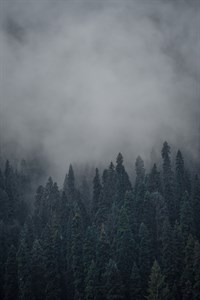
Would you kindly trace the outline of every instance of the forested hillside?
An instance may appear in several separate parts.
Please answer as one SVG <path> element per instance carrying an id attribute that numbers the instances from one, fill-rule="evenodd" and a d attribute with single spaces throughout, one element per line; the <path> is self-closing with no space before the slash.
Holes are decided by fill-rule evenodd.
<path id="1" fill-rule="evenodd" d="M 200 300 L 200 176 L 198 168 L 190 167 L 190 163 L 184 160 L 182 153 L 178 150 L 175 160 L 171 158 L 170 147 L 166 141 L 161 151 L 159 167 L 152 161 L 152 169 L 147 174 L 142 158 L 138 157 L 135 164 L 136 177 L 134 184 L 125 169 L 122 154 L 118 154 L 116 163 L 111 163 L 102 173 L 96 168 L 92 187 L 86 173 L 81 190 L 77 186 L 76 175 L 71 164 L 61 190 L 50 176 L 45 186 L 39 186 L 35 192 L 34 209 L 30 209 L 30 199 L 32 191 L 32 180 L 35 175 L 27 171 L 25 161 L 21 170 L 15 170 L 7 160 L 5 167 L 0 172 L 0 299 L 9 300 L 129 300 L 173 300 L 177 299 L 192 300 Z"/>

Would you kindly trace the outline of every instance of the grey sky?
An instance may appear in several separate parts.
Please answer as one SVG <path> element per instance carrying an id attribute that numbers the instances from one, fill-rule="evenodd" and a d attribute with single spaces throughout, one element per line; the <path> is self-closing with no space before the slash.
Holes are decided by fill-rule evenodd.
<path id="1" fill-rule="evenodd" d="M 165 140 L 180 145 L 189 150 L 195 147 L 197 132 L 197 121 L 200 111 L 200 94 L 199 90 L 200 68 L 200 1 L 155 1 L 151 0 L 115 1 L 92 1 L 0 0 L 0 16 L 1 20 L 0 35 L 0 54 L 1 76 L 0 85 L 1 107 L 1 143 L 4 152 L 8 144 L 14 143 L 20 154 L 41 149 L 52 163 L 52 169 L 56 168 L 57 172 L 63 174 L 69 162 L 81 162 L 89 160 L 111 160 L 121 150 L 130 161 L 138 152 L 144 156 L 153 146 L 161 143 Z"/>

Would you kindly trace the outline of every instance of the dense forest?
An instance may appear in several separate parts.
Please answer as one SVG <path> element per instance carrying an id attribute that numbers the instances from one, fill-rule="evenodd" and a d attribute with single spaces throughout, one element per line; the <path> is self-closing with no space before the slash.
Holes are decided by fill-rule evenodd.
<path id="1" fill-rule="evenodd" d="M 117 154 L 116 164 L 111 163 L 102 173 L 96 168 L 91 185 L 86 173 L 80 189 L 71 164 L 65 178 L 63 188 L 59 189 L 57 183 L 50 177 L 45 186 L 40 185 L 35 192 L 34 201 L 34 208 L 30 208 L 30 201 L 35 173 L 29 170 L 24 160 L 20 168 L 16 168 L 7 160 L 4 167 L 0 171 L 0 299 L 13 300 L 119 300 L 127 299 L 134 300 L 173 300 L 177 299 L 192 300 L 200 300 L 200 171 L 185 160 L 180 150 L 172 160 L 170 147 L 166 141 L 162 146 L 160 162 L 152 163 L 152 169 L 147 173 L 142 158 L 138 157 L 135 163 L 135 183 L 125 170 L 122 153 Z"/>

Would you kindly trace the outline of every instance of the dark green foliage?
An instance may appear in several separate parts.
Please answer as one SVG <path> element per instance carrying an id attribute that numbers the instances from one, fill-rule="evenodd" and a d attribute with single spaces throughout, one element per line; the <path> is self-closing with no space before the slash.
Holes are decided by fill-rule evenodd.
<path id="1" fill-rule="evenodd" d="M 139 155 L 136 160 L 135 167 L 136 173 L 136 175 L 135 190 L 137 194 L 138 190 L 143 183 L 144 183 L 145 175 L 144 162 Z"/>
<path id="2" fill-rule="evenodd" d="M 200 298 L 200 245 L 198 241 L 196 241 L 194 249 L 194 261 L 193 265 L 194 277 L 193 296 L 194 300 L 199 300 Z"/>
<path id="3" fill-rule="evenodd" d="M 106 286 L 105 285 L 106 293 L 106 299 L 109 300 L 125 300 L 125 291 L 120 273 L 117 267 L 117 265 L 114 261 L 110 259 L 109 262 L 106 267 L 105 276 L 104 274 L 105 278 Z"/>
<path id="4" fill-rule="evenodd" d="M 45 186 L 39 186 L 36 192 L 34 207 L 33 211 L 29 210 L 27 204 L 33 197 L 32 193 L 35 182 L 33 178 L 45 173 L 38 169 L 38 163 L 23 161 L 16 171 L 7 160 L 4 173 L 0 171 L 0 299 L 5 300 L 13 299 L 26 300 L 122 300 L 139 300 L 152 299 L 167 300 L 200 299 L 200 187 L 199 174 L 195 175 L 189 159 L 185 163 L 180 150 L 171 162 L 170 148 L 166 141 L 162 148 L 163 169 L 161 174 L 155 163 L 149 173 L 145 174 L 144 161 L 138 156 L 135 166 L 136 174 L 134 188 L 131 184 L 135 178 L 129 178 L 124 166 L 121 152 L 117 158 L 116 167 L 111 162 L 109 167 L 102 171 L 101 179 L 97 168 L 94 179 L 85 171 L 77 170 L 79 175 L 75 178 L 71 164 L 64 185 L 64 189 L 60 190 L 50 176 Z M 156 160 L 160 167 L 160 162 Z"/>
<path id="5" fill-rule="evenodd" d="M 141 223 L 139 230 L 139 265 L 140 275 L 142 279 L 141 285 L 143 294 L 144 296 L 147 287 L 148 281 L 148 279 L 150 272 L 153 260 L 153 255 L 152 242 L 147 228 L 144 223 Z"/>
<path id="6" fill-rule="evenodd" d="M 18 274 L 19 294 L 19 299 L 22 300 L 30 299 L 31 300 L 33 299 L 32 287 L 31 280 L 31 269 L 30 265 L 31 255 L 30 249 L 25 236 L 24 233 L 21 239 L 19 249 L 17 254 L 18 266 Z"/>
<path id="7" fill-rule="evenodd" d="M 150 300 L 161 300 L 170 299 L 169 296 L 169 290 L 165 282 L 165 277 L 162 275 L 160 267 L 157 261 L 155 260 L 151 270 L 150 278 L 149 283 L 148 294 L 147 299 Z"/>
<path id="8" fill-rule="evenodd" d="M 160 193 L 162 192 L 162 188 L 161 183 L 160 173 L 157 169 L 157 165 L 155 164 L 154 164 L 152 169 L 148 177 L 148 184 L 147 182 L 148 187 L 148 191 L 152 193 L 155 192 L 160 192 Z"/>
<path id="9" fill-rule="evenodd" d="M 167 142 L 164 142 L 162 150 L 163 166 L 163 194 L 166 201 L 169 217 L 171 224 L 175 224 L 174 223 L 178 216 L 178 211 L 177 213 L 176 207 L 174 191 L 174 185 L 173 174 L 171 165 L 170 148 L 170 147 Z"/>
<path id="10" fill-rule="evenodd" d="M 102 188 L 100 180 L 99 173 L 98 169 L 96 167 L 95 176 L 93 182 L 93 190 L 92 207 L 92 214 L 94 217 L 95 219 L 95 216 L 99 208 L 99 204 L 100 196 Z"/>
<path id="11" fill-rule="evenodd" d="M 180 224 L 183 235 L 186 241 L 190 233 L 194 233 L 194 227 L 193 222 L 194 222 L 192 209 L 188 193 L 186 191 L 185 194 L 183 196 L 182 205 L 181 203 L 180 220 Z"/>
<path id="12" fill-rule="evenodd" d="M 16 252 L 16 248 L 12 245 L 9 251 L 7 261 L 5 265 L 5 300 L 17 300 L 18 298 L 18 274 L 17 267 Z"/>
<path id="13" fill-rule="evenodd" d="M 134 241 L 131 230 L 128 218 L 126 208 L 122 207 L 119 213 L 117 228 L 116 245 L 116 258 L 117 264 L 121 274 L 122 278 L 124 284 L 126 289 L 128 288 L 130 279 L 131 272 L 134 260 L 136 257 L 135 241 Z"/>
<path id="14" fill-rule="evenodd" d="M 97 299 L 105 299 L 105 289 L 104 291 L 105 280 L 104 275 L 106 270 L 106 266 L 110 258 L 110 245 L 108 241 L 106 233 L 104 227 L 103 223 L 102 225 L 99 238 L 97 245 L 96 260 L 96 265 L 98 282 L 97 295 Z"/>
<path id="15" fill-rule="evenodd" d="M 45 266 L 44 261 L 43 250 L 41 244 L 39 240 L 35 240 L 34 244 L 33 245 L 31 261 L 31 281 L 32 285 L 33 297 L 35 300 L 40 300 L 44 299 L 45 295 Z"/>
<path id="16" fill-rule="evenodd" d="M 45 229 L 43 234 L 42 239 L 43 240 L 42 245 L 44 256 L 45 274 L 45 278 L 46 284 L 45 293 L 46 299 L 51 300 L 59 300 L 61 291 L 60 282 L 59 266 L 58 261 L 59 258 L 57 254 L 59 253 L 59 249 L 56 247 L 58 246 L 55 242 L 55 238 L 57 234 L 56 232 L 54 233 L 52 229 L 48 224 Z"/>
<path id="17" fill-rule="evenodd" d="M 140 275 L 139 269 L 136 264 L 137 263 L 134 263 L 132 268 L 130 280 L 130 299 L 138 299 L 138 300 L 142 299 L 142 289 L 141 285 L 142 277 Z"/>
<path id="18" fill-rule="evenodd" d="M 88 269 L 87 275 L 85 281 L 85 299 L 88 300 L 96 300 L 97 298 L 98 280 L 97 274 L 96 265 L 94 261 L 95 260 L 92 260 L 90 265 Z"/>
<path id="19" fill-rule="evenodd" d="M 194 179 L 194 183 L 192 199 L 193 216 L 195 230 L 195 234 L 197 237 L 199 241 L 200 239 L 200 205 L 200 180 L 198 175 L 196 175 Z"/>
<path id="20" fill-rule="evenodd" d="M 173 237 L 172 228 L 168 220 L 166 219 L 163 225 L 162 242 L 162 259 L 161 264 L 162 262 L 162 268 L 164 273 L 166 277 L 166 280 L 169 286 L 169 287 L 171 291 L 174 283 L 174 254 L 173 241 Z"/>
<path id="21" fill-rule="evenodd" d="M 72 266 L 74 281 L 75 294 L 74 299 L 78 300 L 79 299 L 83 299 L 84 287 L 84 274 L 83 255 L 83 248 L 82 250 L 83 245 L 83 241 L 81 229 L 82 224 L 81 223 L 81 217 L 79 212 L 77 211 L 74 216 L 72 222 Z"/>
<path id="22" fill-rule="evenodd" d="M 194 280 L 194 251 L 195 243 L 194 238 L 190 235 L 188 238 L 187 243 L 185 248 L 184 265 L 181 281 L 182 293 L 186 295 L 186 299 L 190 296 L 192 288 L 193 288 Z"/>
<path id="23" fill-rule="evenodd" d="M 116 160 L 116 199 L 115 199 L 118 206 L 121 207 L 123 204 L 126 191 L 131 190 L 131 183 L 130 183 L 128 175 L 124 167 L 123 162 L 123 158 L 121 153 L 119 153 Z"/>

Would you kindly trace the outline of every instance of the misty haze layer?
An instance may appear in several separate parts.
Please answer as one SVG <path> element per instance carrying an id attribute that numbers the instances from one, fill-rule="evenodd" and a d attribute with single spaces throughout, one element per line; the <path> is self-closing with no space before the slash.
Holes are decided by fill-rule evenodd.
<path id="1" fill-rule="evenodd" d="M 176 143 L 195 154 L 198 132 L 198 120 L 200 109 L 199 99 L 200 59 L 200 39 L 199 35 L 200 21 L 200 1 L 158 1 L 46 1 L 22 0 L 11 1 L 1 0 L 0 52 L 1 74 L 0 86 L 1 106 L 1 148 L 4 156 L 11 146 L 22 155 L 40 149 L 52 164 L 52 169 L 57 168 L 60 173 L 65 173 L 68 162 L 79 162 L 95 160 L 107 161 L 120 151 L 131 160 L 134 153 L 143 155 L 155 145 L 167 140 L 171 143 Z"/>

